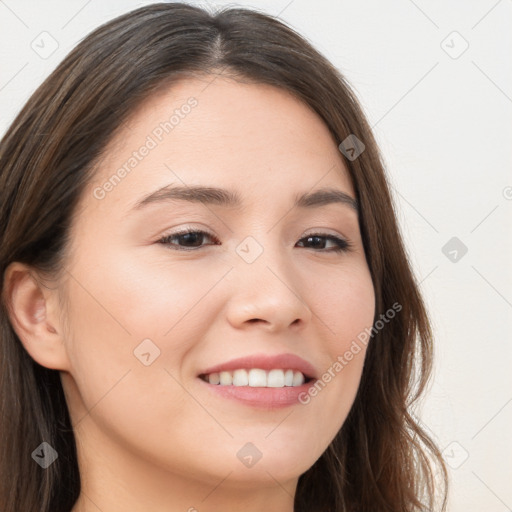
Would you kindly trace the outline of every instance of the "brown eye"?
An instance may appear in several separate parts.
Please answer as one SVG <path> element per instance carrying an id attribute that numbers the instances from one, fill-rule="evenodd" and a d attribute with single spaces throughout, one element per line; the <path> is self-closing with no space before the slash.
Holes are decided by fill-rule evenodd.
<path id="1" fill-rule="evenodd" d="M 347 240 L 331 235 L 325 234 L 315 233 L 301 239 L 299 242 L 306 241 L 305 243 L 313 245 L 312 249 L 313 248 L 319 249 L 322 252 L 335 252 L 348 251 L 351 245 Z M 325 249 L 326 241 L 330 241 L 334 243 L 335 247 L 329 249 Z"/>
<path id="2" fill-rule="evenodd" d="M 209 233 L 199 230 L 185 230 L 164 236 L 158 242 L 172 249 L 179 250 L 195 250 L 199 249 L 205 245 L 218 245 L 219 240 Z M 315 233 L 302 238 L 298 243 L 311 245 L 311 248 L 316 249 L 320 252 L 345 252 L 349 250 L 351 245 L 347 240 L 328 234 Z M 213 244 L 203 244 L 205 237 L 215 241 Z M 335 243 L 334 247 L 326 248 L 328 242 Z"/>
<path id="3" fill-rule="evenodd" d="M 203 246 L 202 242 L 205 237 L 216 240 L 214 236 L 204 231 L 196 230 L 186 230 L 167 235 L 161 238 L 159 242 L 173 249 L 180 250 L 194 250 Z M 177 241 L 179 243 L 173 243 L 173 241 Z"/>

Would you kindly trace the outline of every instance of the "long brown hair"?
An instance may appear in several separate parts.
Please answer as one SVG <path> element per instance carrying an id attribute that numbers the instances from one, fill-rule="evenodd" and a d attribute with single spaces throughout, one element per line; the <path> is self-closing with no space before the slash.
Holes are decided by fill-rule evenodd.
<path id="1" fill-rule="evenodd" d="M 244 8 L 225 8 L 215 13 L 182 3 L 157 3 L 129 12 L 97 28 L 76 47 L 34 93 L 9 128 L 0 145 L 0 267 L 2 295 L 0 319 L 0 511 L 5 512 L 70 512 L 80 493 L 80 479 L 74 436 L 58 371 L 39 366 L 25 350 L 11 324 L 4 280 L 4 271 L 12 261 L 24 262 L 43 274 L 60 276 L 70 238 L 69 226 L 82 193 L 106 147 L 132 112 L 152 93 L 182 77 L 214 72 L 282 88 L 304 102 L 322 118 L 338 145 L 353 133 L 366 146 L 359 158 L 345 158 L 360 207 L 360 228 L 376 295 L 376 320 L 397 302 L 403 309 L 382 329 L 372 335 L 357 396 L 343 427 L 313 466 L 299 477 L 295 501 L 295 512 L 407 512 L 446 509 L 448 475 L 438 448 L 410 409 L 429 383 L 432 366 L 433 343 L 429 320 L 400 235 L 380 153 L 358 101 L 340 72 L 302 37 L 275 17 Z M 60 454 L 55 462 L 44 471 L 31 459 L 31 452 L 45 440 Z M 439 478 L 442 490 L 435 489 Z"/>

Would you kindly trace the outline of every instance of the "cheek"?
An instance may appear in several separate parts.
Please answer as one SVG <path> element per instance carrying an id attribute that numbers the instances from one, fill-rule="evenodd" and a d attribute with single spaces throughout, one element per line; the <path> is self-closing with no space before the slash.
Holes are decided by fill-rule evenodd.
<path id="1" fill-rule="evenodd" d="M 136 254 L 125 255 L 119 251 L 115 253 L 102 252 L 100 260 L 91 258 L 77 262 L 71 271 L 75 279 L 71 279 L 68 293 L 70 306 L 68 322 L 70 326 L 69 353 L 72 366 L 72 373 L 82 394 L 82 399 L 87 407 L 91 406 L 129 370 L 135 377 L 144 375 L 140 382 L 140 393 L 161 383 L 158 379 L 170 380 L 169 375 L 163 373 L 166 367 L 180 378 L 181 362 L 205 332 L 205 316 L 215 317 L 214 301 L 208 301 L 208 311 L 203 305 L 202 300 L 214 287 L 226 270 L 219 267 L 199 270 L 200 263 L 191 261 L 172 264 L 158 253 L 158 258 L 143 258 Z"/>
<path id="2" fill-rule="evenodd" d="M 374 320 L 375 310 L 375 292 L 369 271 L 366 265 L 360 267 L 345 281 L 345 285 L 342 290 L 338 290 L 338 313 L 333 315 L 334 330 L 336 335 L 331 345 L 331 359 L 340 363 L 343 367 L 337 366 L 331 369 L 337 374 L 343 375 L 344 386 L 349 389 L 348 393 L 355 397 L 363 367 L 369 336 Z"/>
<path id="3" fill-rule="evenodd" d="M 152 433 L 146 444 L 158 454 L 158 440 L 172 437 L 170 433 L 185 430 L 182 412 L 189 407 L 186 394 L 176 381 L 182 381 L 181 363 L 198 339 L 195 329 L 204 328 L 204 318 L 199 318 L 199 310 L 193 307 L 205 292 L 205 286 L 182 272 L 173 274 L 167 268 L 167 276 L 156 267 L 118 258 L 115 265 L 106 265 L 107 258 L 99 265 L 86 268 L 77 266 L 72 271 L 76 279 L 71 282 L 69 292 L 69 314 L 70 336 L 67 340 L 74 384 L 70 386 L 72 405 L 76 419 L 85 418 L 83 426 L 92 420 L 112 436 L 130 446 L 137 445 L 141 432 L 146 430 Z"/>
<path id="4" fill-rule="evenodd" d="M 115 270 L 103 276 L 97 275 L 96 286 L 104 287 L 104 282 L 110 282 L 109 299 L 112 309 L 117 311 L 118 316 L 122 317 L 133 337 L 139 339 L 153 336 L 164 339 L 164 344 L 169 342 L 172 337 L 190 335 L 189 329 L 194 330 L 202 324 L 193 318 L 197 311 L 201 309 L 201 301 L 217 284 L 230 267 L 220 262 L 205 264 L 204 260 L 183 258 L 179 259 L 164 247 L 141 247 L 136 250 L 120 252 L 115 258 Z"/>
<path id="5" fill-rule="evenodd" d="M 221 268 L 217 269 L 201 270 L 196 262 L 190 261 L 174 262 L 155 252 L 156 258 L 144 257 L 143 251 L 148 251 L 147 247 L 138 251 L 120 251 L 102 254 L 100 260 L 88 266 L 77 265 L 74 270 L 77 280 L 73 283 L 72 300 L 74 311 L 73 323 L 76 331 L 87 332 L 93 344 L 99 344 L 101 351 L 114 350 L 120 358 L 119 350 L 132 349 L 145 338 L 163 339 L 166 343 L 185 329 L 198 325 L 189 321 L 189 315 L 198 305 L 201 300 L 215 285 L 225 270 Z"/>
<path id="6" fill-rule="evenodd" d="M 310 288 L 308 299 L 315 315 L 313 320 L 324 326 L 327 340 L 329 340 L 329 352 L 331 356 L 345 350 L 352 340 L 367 328 L 371 328 L 374 320 L 375 310 L 375 296 L 373 284 L 368 267 L 364 262 L 357 261 L 350 265 L 342 266 L 329 272 L 325 272 L 314 279 L 315 286 Z"/>
<path id="7" fill-rule="evenodd" d="M 317 305 L 314 311 L 316 317 L 320 318 L 319 325 L 324 325 L 325 341 L 324 351 L 328 353 L 329 365 L 324 368 L 320 380 L 303 399 L 312 412 L 311 417 L 320 422 L 329 433 L 327 437 L 334 436 L 343 423 L 352 405 L 360 383 L 369 336 L 373 324 L 375 312 L 375 295 L 370 273 L 366 265 L 362 264 L 343 269 L 324 280 L 323 293 L 319 288 L 314 299 Z"/>

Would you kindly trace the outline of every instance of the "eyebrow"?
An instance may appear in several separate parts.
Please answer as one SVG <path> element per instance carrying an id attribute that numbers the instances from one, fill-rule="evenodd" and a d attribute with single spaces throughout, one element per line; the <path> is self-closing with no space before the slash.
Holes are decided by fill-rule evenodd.
<path id="1" fill-rule="evenodd" d="M 179 186 L 167 185 L 149 194 L 137 202 L 132 210 L 140 210 L 151 204 L 178 200 L 196 203 L 200 203 L 240 209 L 243 203 L 241 196 L 235 191 L 215 187 L 194 185 L 184 186 Z M 312 192 L 308 192 L 301 194 L 297 194 L 294 199 L 293 207 L 297 207 L 302 209 L 319 207 L 337 203 L 349 206 L 357 213 L 359 213 L 359 206 L 358 201 L 346 193 L 340 190 L 332 188 L 322 188 Z"/>

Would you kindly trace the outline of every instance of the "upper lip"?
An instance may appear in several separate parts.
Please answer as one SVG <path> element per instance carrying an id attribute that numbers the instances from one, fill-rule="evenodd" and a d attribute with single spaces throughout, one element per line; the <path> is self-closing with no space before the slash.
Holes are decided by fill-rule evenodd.
<path id="1" fill-rule="evenodd" d="M 215 365 L 204 370 L 199 374 L 204 375 L 214 373 L 218 373 L 222 371 L 233 371 L 239 369 L 246 369 L 257 368 L 265 370 L 280 369 L 286 370 L 289 369 L 300 371 L 307 378 L 317 378 L 315 367 L 302 358 L 292 353 L 284 353 L 278 355 L 256 354 L 238 358 L 222 363 Z"/>

